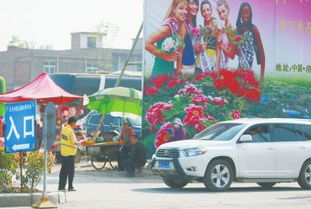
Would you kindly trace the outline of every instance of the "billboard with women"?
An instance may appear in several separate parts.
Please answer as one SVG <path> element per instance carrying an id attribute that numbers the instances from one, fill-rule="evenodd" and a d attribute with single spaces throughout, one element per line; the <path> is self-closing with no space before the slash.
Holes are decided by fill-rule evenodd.
<path id="1" fill-rule="evenodd" d="M 144 142 L 151 152 L 162 143 L 189 138 L 215 122 L 243 117 L 282 117 L 311 118 L 311 48 L 311 0 L 269 0 L 263 1 L 251 0 L 145 0 L 144 29 L 145 46 L 144 61 L 144 111 L 143 132 Z"/>

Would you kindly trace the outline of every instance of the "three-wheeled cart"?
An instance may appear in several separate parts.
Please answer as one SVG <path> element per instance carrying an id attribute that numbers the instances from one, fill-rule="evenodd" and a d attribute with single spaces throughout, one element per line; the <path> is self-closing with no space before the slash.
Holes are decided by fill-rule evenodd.
<path id="1" fill-rule="evenodd" d="M 119 150 L 121 146 L 119 142 L 117 141 L 111 141 L 113 142 L 108 142 L 96 143 L 91 145 L 87 145 L 86 147 L 87 153 L 91 158 L 91 163 L 94 168 L 98 170 L 100 170 L 104 168 L 108 162 L 111 168 L 113 169 L 117 168 L 117 158 Z"/>

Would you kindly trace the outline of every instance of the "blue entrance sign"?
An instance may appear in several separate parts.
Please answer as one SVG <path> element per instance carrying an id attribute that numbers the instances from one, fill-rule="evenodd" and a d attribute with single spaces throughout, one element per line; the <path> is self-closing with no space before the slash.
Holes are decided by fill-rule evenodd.
<path id="1" fill-rule="evenodd" d="M 34 151 L 36 142 L 36 128 L 35 124 L 36 112 L 36 101 L 26 101 L 28 102 L 14 103 L 5 105 L 5 152 L 9 153 L 13 152 Z"/>

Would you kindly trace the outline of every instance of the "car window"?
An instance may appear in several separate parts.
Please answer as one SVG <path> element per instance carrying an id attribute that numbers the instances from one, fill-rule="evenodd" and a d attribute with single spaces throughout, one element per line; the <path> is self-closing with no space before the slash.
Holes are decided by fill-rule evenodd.
<path id="1" fill-rule="evenodd" d="M 301 141 L 302 139 L 302 138 L 301 134 L 298 134 L 298 132 L 296 128 L 295 124 L 274 124 L 274 141 L 277 142 L 295 141 Z"/>
<path id="2" fill-rule="evenodd" d="M 270 142 L 271 140 L 271 135 L 270 128 L 269 124 L 260 124 L 252 126 L 246 130 L 244 134 L 247 134 L 252 136 L 252 142 Z"/>
<path id="3" fill-rule="evenodd" d="M 92 125 L 97 125 L 99 123 L 101 115 L 97 114 L 92 114 L 89 118 L 88 123 Z"/>
<path id="4" fill-rule="evenodd" d="M 193 137 L 193 139 L 207 140 L 222 141 L 228 141 L 234 138 L 235 135 L 242 130 L 245 126 L 245 124 L 231 123 L 219 123 L 209 127 Z"/>
<path id="5" fill-rule="evenodd" d="M 114 117 L 109 114 L 106 114 L 105 117 L 104 121 L 104 125 L 106 125 L 110 126 L 112 123 L 114 126 L 118 126 L 118 122 L 117 118 L 119 117 Z"/>
<path id="6" fill-rule="evenodd" d="M 300 136 L 302 141 L 311 140 L 311 125 L 296 125 L 298 135 Z"/>

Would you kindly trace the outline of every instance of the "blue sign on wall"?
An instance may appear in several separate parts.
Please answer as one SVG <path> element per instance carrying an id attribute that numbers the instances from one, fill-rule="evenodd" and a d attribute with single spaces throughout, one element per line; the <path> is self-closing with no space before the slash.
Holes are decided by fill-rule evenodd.
<path id="1" fill-rule="evenodd" d="M 9 153 L 13 152 L 34 151 L 36 142 L 36 127 L 35 123 L 36 115 L 36 101 L 26 101 L 28 102 L 14 103 L 5 105 L 5 152 Z"/>

